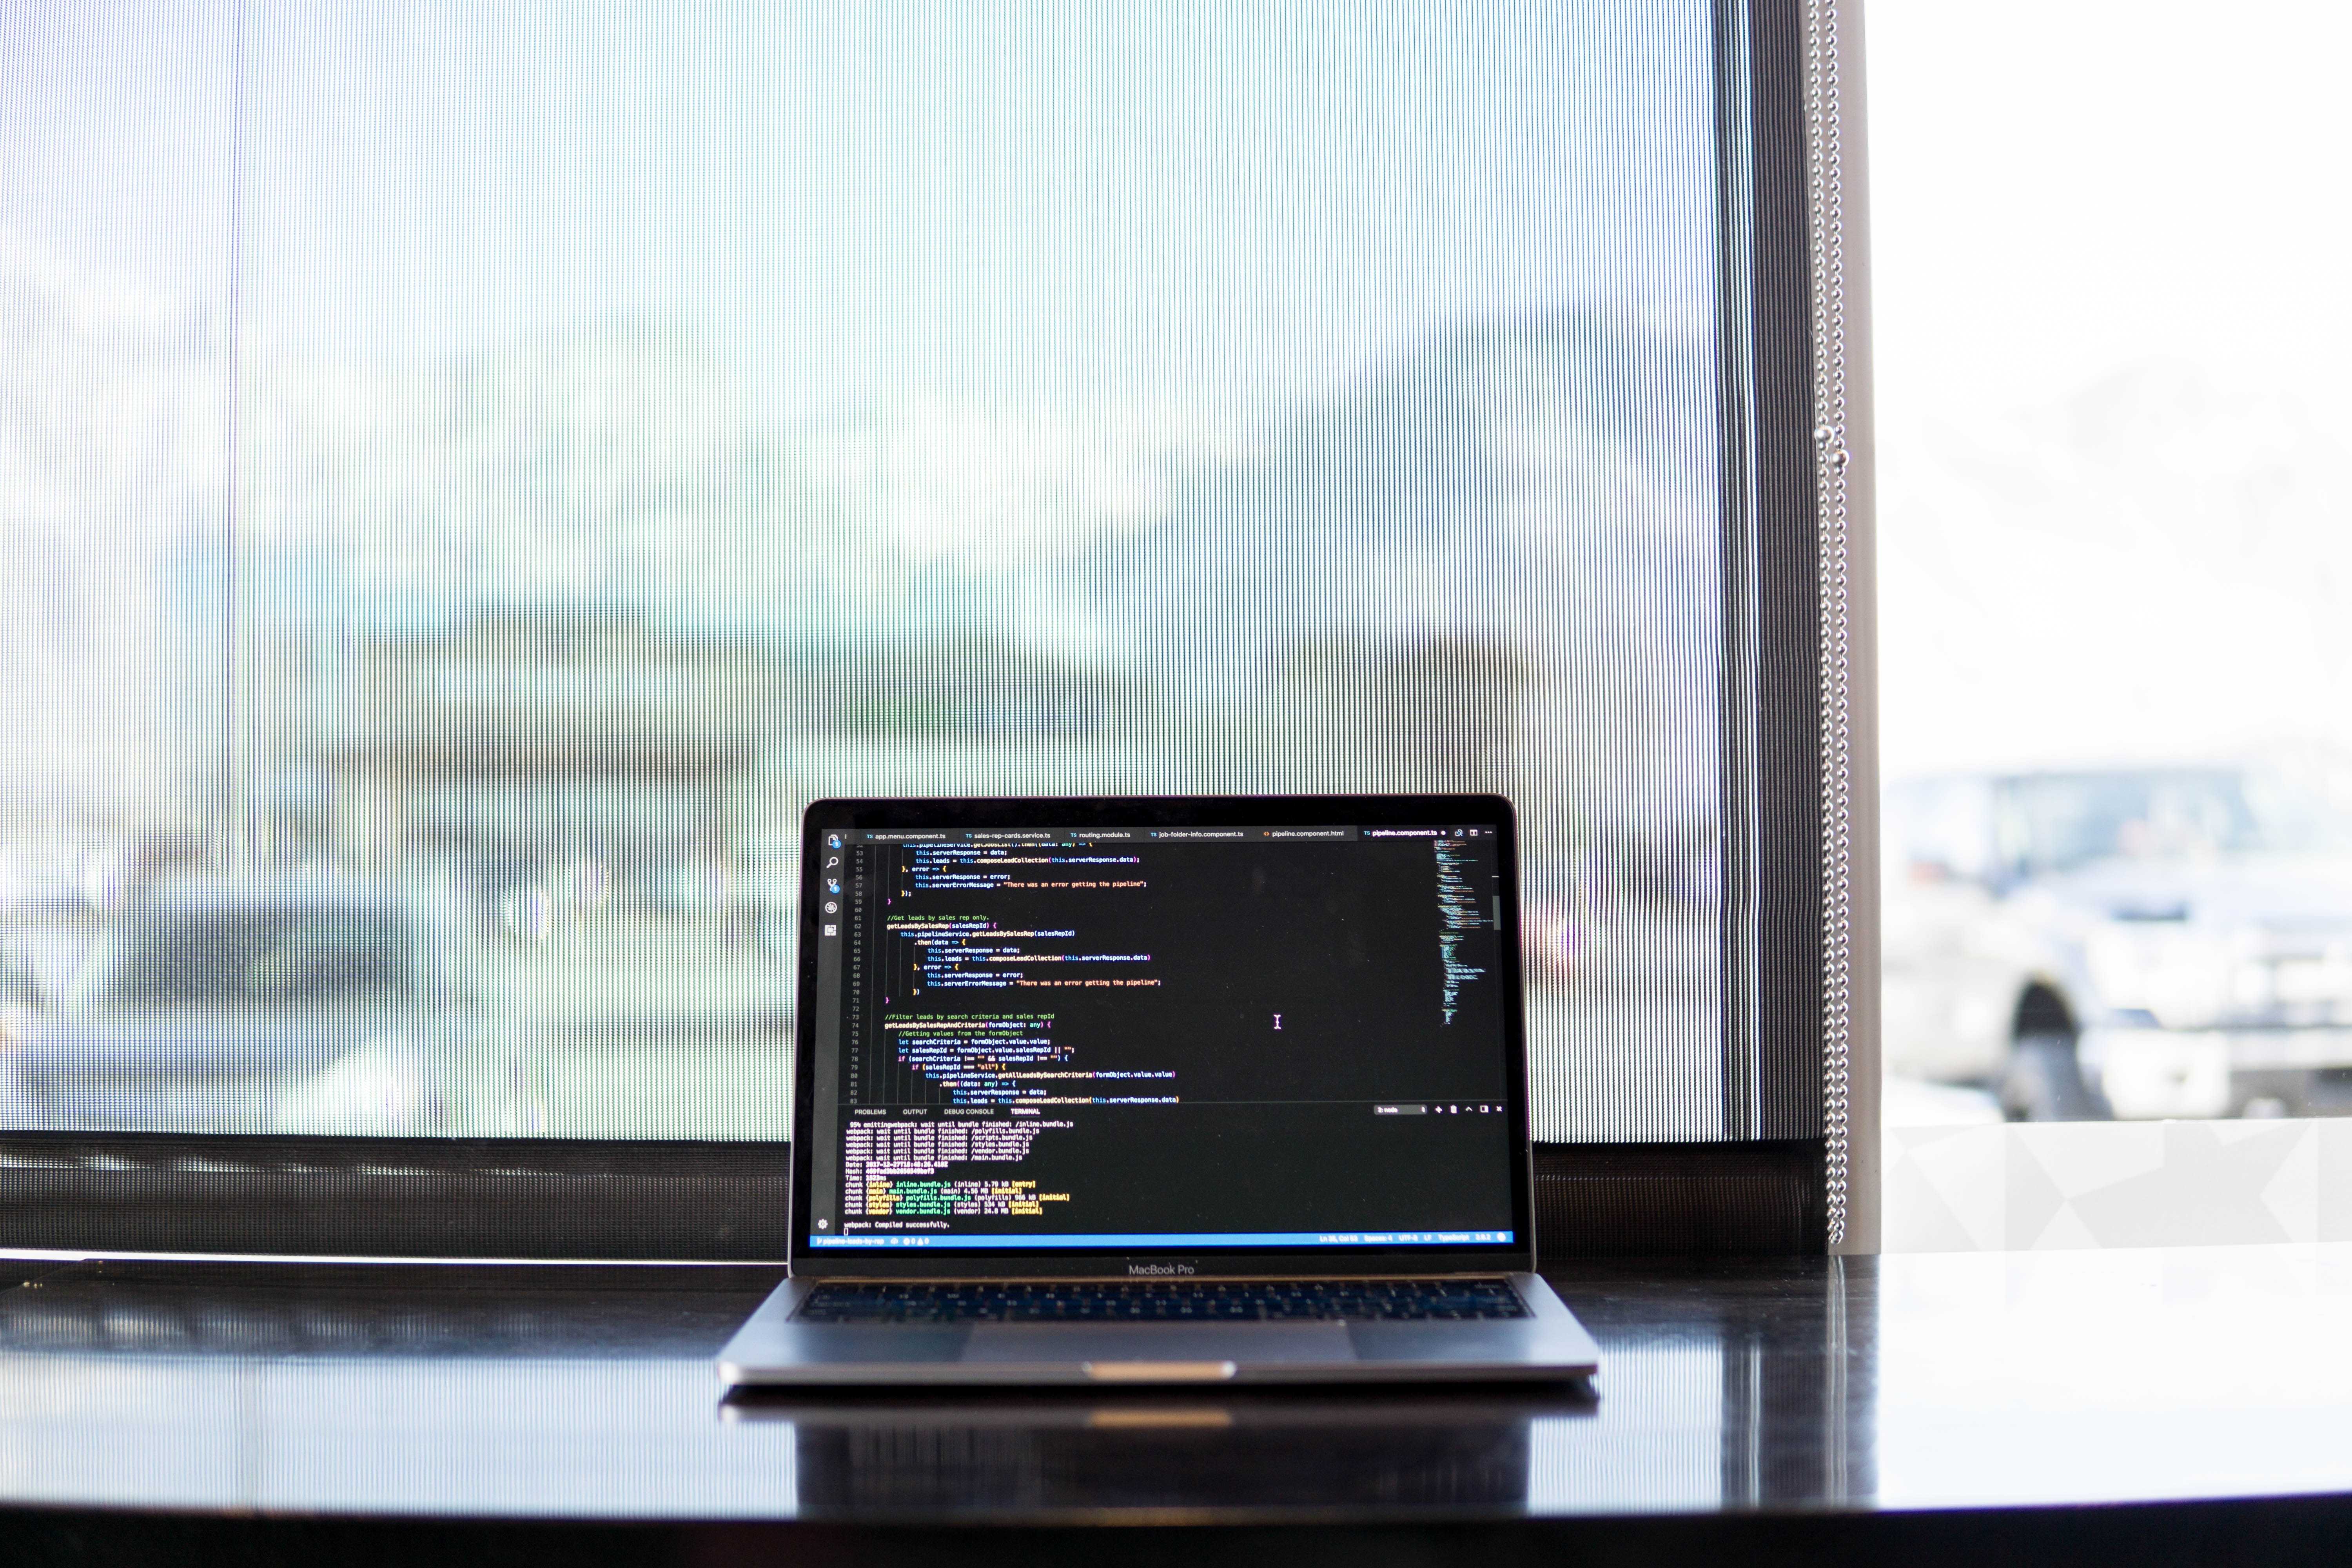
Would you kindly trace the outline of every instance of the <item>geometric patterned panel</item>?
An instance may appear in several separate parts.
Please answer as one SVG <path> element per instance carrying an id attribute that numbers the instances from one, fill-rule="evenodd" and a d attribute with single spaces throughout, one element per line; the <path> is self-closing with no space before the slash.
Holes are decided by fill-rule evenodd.
<path id="1" fill-rule="evenodd" d="M 2135 1122 L 2071 1122 L 1887 1128 L 1884 1133 L 1883 1246 L 1886 1252 L 2013 1250 L 2352 1241 L 2352 1119 Z"/>

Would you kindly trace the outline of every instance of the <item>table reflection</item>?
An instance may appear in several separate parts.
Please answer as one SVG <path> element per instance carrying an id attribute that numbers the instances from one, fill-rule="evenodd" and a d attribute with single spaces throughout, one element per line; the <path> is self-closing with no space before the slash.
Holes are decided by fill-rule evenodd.
<path id="1" fill-rule="evenodd" d="M 15 1500 L 263 1510 L 764 1518 L 1518 1517 L 1635 1510 L 1698 1510 L 1821 1498 L 1848 1422 L 1828 1366 L 1847 1290 L 1841 1272 L 1817 1260 L 1660 1270 L 1654 1266 L 1591 1264 L 1560 1281 L 1607 1351 L 1602 1377 L 1587 1386 L 1150 1393 L 802 1394 L 722 1398 L 709 1359 L 773 1281 L 773 1271 L 100 1264 L 26 1268 L 16 1289 L 0 1290 L 0 1479 Z"/>

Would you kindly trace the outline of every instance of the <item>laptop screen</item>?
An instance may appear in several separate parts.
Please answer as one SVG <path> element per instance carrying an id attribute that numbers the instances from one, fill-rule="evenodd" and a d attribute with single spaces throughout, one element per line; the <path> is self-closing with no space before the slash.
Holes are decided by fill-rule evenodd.
<path id="1" fill-rule="evenodd" d="M 814 983 L 806 1175 L 796 1229 L 812 1254 L 844 1258 L 921 1248 L 1037 1255 L 1092 1248 L 1152 1256 L 1210 1249 L 1488 1249 L 1526 1244 L 1515 1217 L 1515 1165 L 1525 1159 L 1517 1074 L 1517 970 L 1502 962 L 1514 924 L 1507 813 L 1480 820 L 1055 824 L 1034 827 L 823 828 L 812 847 Z"/>

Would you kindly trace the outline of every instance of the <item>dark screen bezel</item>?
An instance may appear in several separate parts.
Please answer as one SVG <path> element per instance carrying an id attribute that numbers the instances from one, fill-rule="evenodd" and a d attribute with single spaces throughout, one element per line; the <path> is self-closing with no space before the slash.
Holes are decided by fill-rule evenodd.
<path id="1" fill-rule="evenodd" d="M 802 919 L 797 996 L 816 996 L 822 837 L 833 831 L 1274 826 L 1493 826 L 1498 837 L 1505 923 L 1501 941 L 1508 1122 L 1520 1154 L 1511 1163 L 1513 1244 L 1334 1247 L 1301 1252 L 1241 1247 L 1161 1250 L 991 1248 L 819 1251 L 812 1247 L 801 1194 L 811 1191 L 815 1008 L 803 1005 L 796 1013 L 789 1261 L 794 1275 L 814 1278 L 928 1278 L 1014 1279 L 1127 1277 L 1130 1264 L 1183 1265 L 1200 1277 L 1285 1275 L 1322 1276 L 1488 1272 L 1532 1268 L 1534 1254 L 1529 1104 L 1518 942 L 1518 885 L 1515 814 L 1508 800 L 1497 795 L 1337 795 L 1077 797 L 818 801 L 803 816 Z"/>

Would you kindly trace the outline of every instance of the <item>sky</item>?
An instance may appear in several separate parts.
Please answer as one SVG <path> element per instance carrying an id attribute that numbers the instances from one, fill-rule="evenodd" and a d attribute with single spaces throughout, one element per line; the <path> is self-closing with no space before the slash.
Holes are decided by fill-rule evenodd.
<path id="1" fill-rule="evenodd" d="M 726 365 L 733 395 L 787 426 L 917 410 L 1050 450 L 1072 421 L 1115 424 L 1119 443 L 1265 418 L 1330 391 L 1455 313 L 1606 300 L 1687 313 L 1704 299 L 1704 211 L 1692 193 L 1705 88 L 1698 5 L 1454 7 L 1441 37 L 1402 8 L 1352 14 L 1343 31 L 1313 7 L 1066 5 L 1014 35 L 998 6 L 328 7 L 257 0 L 237 9 L 157 3 L 0 8 L 0 242 L 97 291 L 180 301 L 198 326 L 227 316 L 232 167 L 247 238 L 236 280 L 255 359 L 428 366 L 616 321 L 680 328 Z M 1920 0 L 1876 0 L 1866 15 L 1882 570 L 1883 739 L 1888 773 L 2352 742 L 2352 411 L 2335 368 L 2352 360 L 2340 75 L 2352 15 L 2328 5 L 2253 0 L 2219 29 L 2200 8 L 2101 0 L 1987 0 L 1962 12 Z"/>
<path id="2" fill-rule="evenodd" d="M 1578 309 L 1703 329 L 1711 286 L 1708 19 L 1706 0 L 1486 0 L 1444 6 L 1164 3 L 624 5 L 0 4 L 0 394 L 26 389 L 0 448 L 44 483 L 0 491 L 0 573 L 20 558 L 112 607 L 110 668 L 154 657 L 155 599 L 200 619 L 187 563 L 215 559 L 235 489 L 236 537 L 302 544 L 290 591 L 331 606 L 463 579 L 587 595 L 647 590 L 677 555 L 721 556 L 685 522 L 736 523 L 709 495 L 750 495 L 772 554 L 803 548 L 799 479 L 890 539 L 882 562 L 1001 563 L 1041 542 L 1076 556 L 1101 531 L 1147 526 L 1171 472 L 1275 449 L 1302 414 L 1341 407 L 1468 323 Z M 57 756 L 75 754 L 92 636 L 64 612 L 0 637 L 0 672 L 43 669 Z M 728 490 L 741 454 L 791 454 Z M 131 746 L 140 715 L 127 696 L 109 727 Z M 767 596 L 767 579 L 729 559 L 732 584 Z M 221 363 L 235 319 L 238 400 Z M 166 361 L 179 398 L 148 396 Z M 1440 386 L 1427 417 L 1456 417 Z"/>
<path id="3" fill-rule="evenodd" d="M 681 327 L 717 345 L 760 407 L 791 424 L 891 405 L 913 388 L 1003 407 L 1073 411 L 1210 404 L 1239 418 L 1325 390 L 1453 318 L 1603 300 L 1694 313 L 1706 302 L 1705 7 L 1696 2 L 1353 8 L 1217 5 L 616 6 L 317 5 L 252 0 L 243 8 L 11 9 L 0 122 L 13 161 L 0 192 L 6 227 L 173 290 L 225 295 L 228 150 L 242 130 L 242 315 L 259 351 L 413 363 L 616 321 Z M 240 49 L 247 84 L 240 126 L 234 85 Z"/>
<path id="4" fill-rule="evenodd" d="M 2339 368 L 2352 358 L 2343 60 L 2352 44 L 2352 15 L 2335 5 L 2253 0 L 2217 26 L 2211 7 L 2091 0 L 1990 0 L 1960 9 L 1917 0 L 1874 0 L 1866 17 L 1874 349 L 1877 389 L 1883 758 L 1887 773 L 2116 760 L 2352 752 L 2352 409 Z"/>

